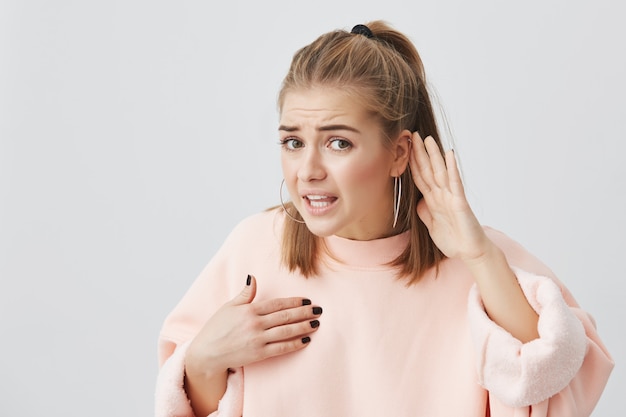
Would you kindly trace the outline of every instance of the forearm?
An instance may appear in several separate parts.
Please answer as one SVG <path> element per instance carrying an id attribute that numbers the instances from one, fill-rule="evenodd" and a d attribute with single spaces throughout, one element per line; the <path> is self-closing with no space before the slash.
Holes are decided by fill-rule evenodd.
<path id="1" fill-rule="evenodd" d="M 490 242 L 487 246 L 482 256 L 477 259 L 465 262 L 476 281 L 486 312 L 493 321 L 523 343 L 533 340 L 539 337 L 537 328 L 538 316 L 528 302 L 519 284 L 515 275 L 508 264 L 502 251 L 494 244 Z"/>
<path id="2" fill-rule="evenodd" d="M 227 370 L 210 375 L 193 372 L 186 363 L 185 371 L 184 387 L 191 404 L 194 414 L 198 417 L 205 417 L 217 410 L 219 402 L 226 390 L 228 374 Z"/>

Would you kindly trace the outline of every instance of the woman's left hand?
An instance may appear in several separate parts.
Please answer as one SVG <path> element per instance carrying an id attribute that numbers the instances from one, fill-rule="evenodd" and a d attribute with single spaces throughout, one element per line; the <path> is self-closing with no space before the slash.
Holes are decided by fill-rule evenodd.
<path id="1" fill-rule="evenodd" d="M 429 136 L 424 141 L 416 131 L 412 138 L 412 149 L 410 157 L 410 166 L 413 180 L 424 197 L 418 204 L 417 209 L 418 215 L 427 227 L 434 242 L 445 255 L 450 258 L 458 258 L 464 261 L 472 261 L 479 260 L 488 250 L 491 243 L 470 207 L 465 195 L 461 178 L 457 166 L 453 150 L 445 152 L 445 161 L 434 139 Z"/>
<path id="2" fill-rule="evenodd" d="M 413 180 L 424 196 L 417 206 L 417 213 L 427 227 L 433 241 L 447 257 L 460 259 L 468 266 L 476 281 L 486 312 L 493 321 L 523 343 L 539 338 L 537 328 L 538 316 L 529 304 L 503 254 L 487 236 L 471 209 L 467 201 L 453 151 L 446 151 L 445 162 L 434 139 L 428 136 L 423 142 L 419 134 L 414 133 L 412 137 L 413 148 L 410 157 L 410 164 Z"/>

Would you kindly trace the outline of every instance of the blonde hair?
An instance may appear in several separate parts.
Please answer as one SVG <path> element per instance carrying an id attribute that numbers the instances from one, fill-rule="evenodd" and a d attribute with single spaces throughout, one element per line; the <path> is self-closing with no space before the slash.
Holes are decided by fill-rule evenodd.
<path id="1" fill-rule="evenodd" d="M 419 132 L 422 137 L 432 136 L 443 151 L 435 116 L 427 89 L 423 64 L 415 47 L 407 37 L 380 20 L 365 24 L 373 33 L 373 38 L 341 30 L 333 31 L 321 36 L 312 43 L 296 52 L 279 94 L 278 105 L 281 111 L 286 93 L 316 87 L 336 87 L 360 99 L 363 106 L 379 118 L 383 132 L 386 137 L 386 145 L 391 146 L 393 138 L 405 129 Z M 398 275 L 407 278 L 410 284 L 417 282 L 425 271 L 438 264 L 445 257 L 433 242 L 425 225 L 419 218 L 416 211 L 417 203 L 423 196 L 413 182 L 409 167 L 400 176 L 403 189 L 397 228 L 402 231 L 410 230 L 410 240 L 408 246 L 390 265 L 398 269 Z M 318 273 L 318 254 L 321 249 L 320 238 L 311 233 L 305 224 L 286 219 L 283 231 L 282 260 L 291 272 L 296 270 L 308 277 Z M 303 219 L 291 203 L 286 203 L 286 209 L 292 217 Z"/>

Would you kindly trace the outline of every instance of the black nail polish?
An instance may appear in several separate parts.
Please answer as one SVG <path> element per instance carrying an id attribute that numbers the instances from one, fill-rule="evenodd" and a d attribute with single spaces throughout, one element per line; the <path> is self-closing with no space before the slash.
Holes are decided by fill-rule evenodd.
<path id="1" fill-rule="evenodd" d="M 309 338 L 311 337 L 305 337 L 301 339 L 301 340 L 303 344 L 309 343 L 311 339 Z"/>
<path id="2" fill-rule="evenodd" d="M 246 284 L 248 287 L 251 283 L 251 275 L 249 275 L 247 277 Z"/>
<path id="3" fill-rule="evenodd" d="M 322 310 L 323 311 L 321 307 L 313 307 L 312 310 L 313 314 L 318 315 L 322 314 Z"/>
<path id="4" fill-rule="evenodd" d="M 311 300 L 309 299 L 302 299 L 302 304 L 303 306 L 310 305 L 311 305 Z"/>
<path id="5" fill-rule="evenodd" d="M 317 328 L 320 324 L 321 323 L 317 320 L 312 320 L 314 321 L 310 321 L 310 324 L 312 328 Z"/>

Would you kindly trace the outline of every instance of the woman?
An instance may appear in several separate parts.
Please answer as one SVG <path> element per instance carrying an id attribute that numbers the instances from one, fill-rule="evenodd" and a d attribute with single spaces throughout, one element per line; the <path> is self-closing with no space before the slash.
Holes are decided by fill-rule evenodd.
<path id="1" fill-rule="evenodd" d="M 614 363 L 597 335 L 592 319 L 579 308 L 569 293 L 545 266 L 502 233 L 480 226 L 467 202 L 452 150 L 443 153 L 419 55 L 408 38 L 379 21 L 354 27 L 352 32 L 329 32 L 296 53 L 279 95 L 281 158 L 285 184 L 293 201 L 242 221 L 164 323 L 159 344 L 161 369 L 157 384 L 157 416 L 358 416 L 588 416 L 600 396 Z"/>

